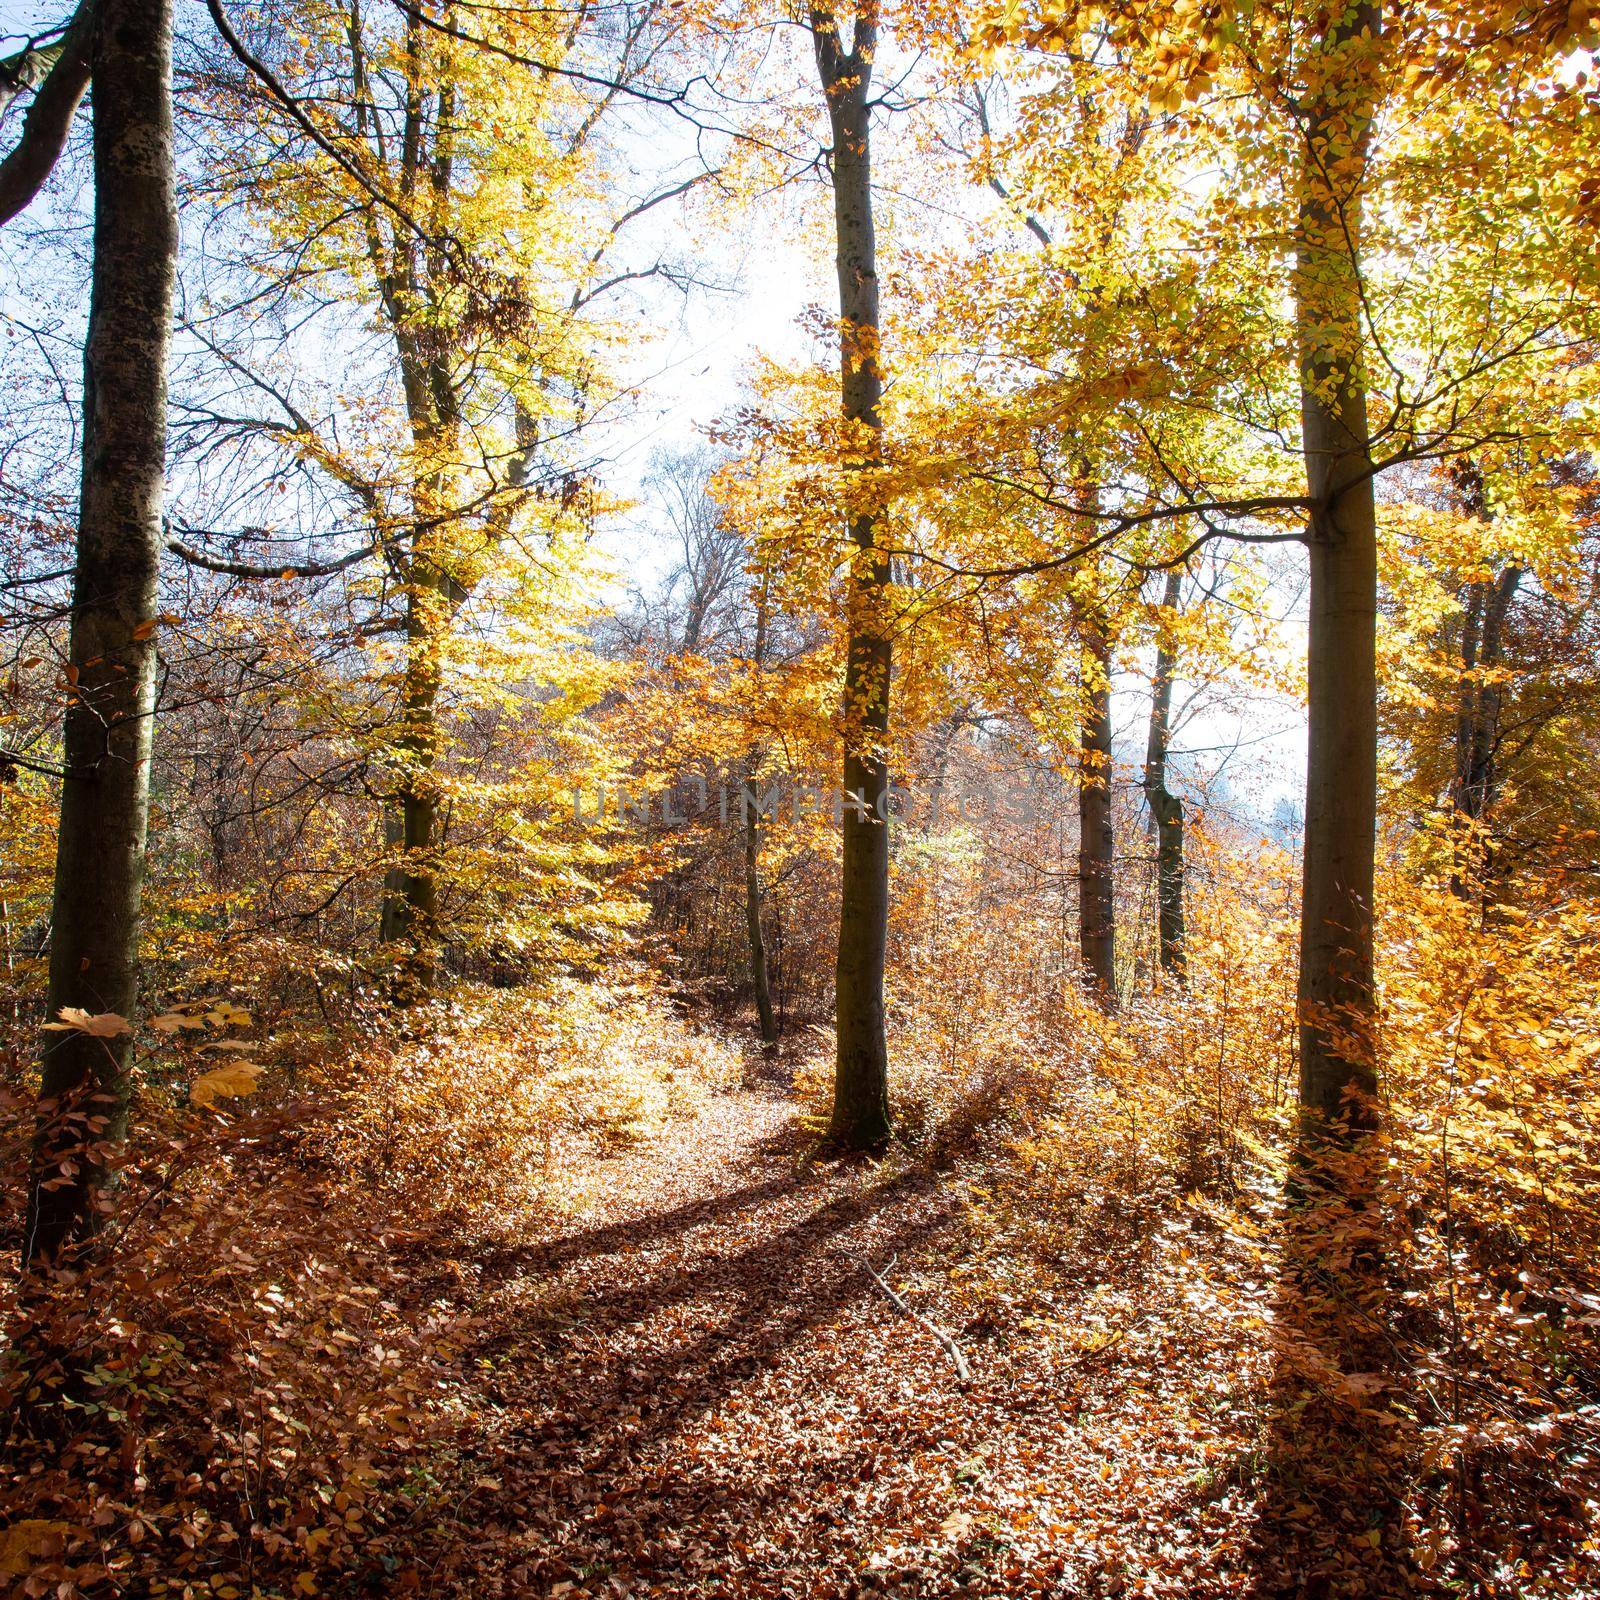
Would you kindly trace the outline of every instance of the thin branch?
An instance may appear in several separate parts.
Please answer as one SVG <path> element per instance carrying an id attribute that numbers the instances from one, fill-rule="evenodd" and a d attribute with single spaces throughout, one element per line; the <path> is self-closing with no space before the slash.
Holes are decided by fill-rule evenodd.
<path id="1" fill-rule="evenodd" d="M 19 767 L 45 776 L 64 778 L 68 775 L 64 768 L 51 764 L 38 762 L 13 750 L 0 747 L 0 768 L 9 765 Z"/>
<path id="2" fill-rule="evenodd" d="M 403 226 L 423 243 L 437 247 L 442 242 L 432 238 L 402 205 L 395 202 L 312 121 L 298 100 L 269 67 L 244 44 L 228 20 L 219 0 L 206 0 L 208 10 L 227 47 L 323 152 L 372 199 L 393 214 Z"/>
<path id="3" fill-rule="evenodd" d="M 951 1357 L 959 1382 L 965 1384 L 971 1380 L 970 1368 L 963 1352 L 953 1337 L 928 1318 L 919 1313 L 902 1298 L 869 1263 L 862 1261 L 861 1266 L 900 1312 L 916 1321 L 929 1331 Z M 895 1257 L 888 1264 L 892 1270 Z"/>

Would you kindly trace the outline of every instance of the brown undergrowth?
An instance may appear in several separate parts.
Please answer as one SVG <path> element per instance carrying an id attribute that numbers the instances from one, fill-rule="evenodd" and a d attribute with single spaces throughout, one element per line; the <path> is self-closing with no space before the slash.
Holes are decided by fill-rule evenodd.
<path id="1" fill-rule="evenodd" d="M 333 1592 L 351 1572 L 381 1570 L 385 1541 L 429 1500 L 462 1403 L 456 1358 L 476 1334 L 472 1311 L 450 1293 L 470 1261 L 579 1204 L 595 1154 L 645 1139 L 739 1076 L 739 1055 L 717 1038 L 693 1033 L 653 996 L 575 991 L 555 1013 L 496 993 L 466 994 L 366 1032 L 353 1022 L 340 1036 L 284 1036 L 265 1047 L 259 1093 L 206 1110 L 185 1102 L 183 1043 L 161 1040 L 142 1059 L 135 1139 L 123 1154 L 113 1217 L 97 1256 L 24 1307 L 6 1290 L 5 1524 L 0 1525 L 0 1574 L 22 1594 L 121 1593 L 231 1595 Z M 7 1061 L 5 1215 L 18 1219 L 32 1109 L 20 1056 Z"/>
<path id="2" fill-rule="evenodd" d="M 12 1366 L 0 1561 L 21 1594 L 724 1596 L 1581 1596 L 1595 1591 L 1596 1392 L 1590 968 L 1600 945 L 1572 914 L 1493 925 L 1419 892 L 1385 945 L 1385 1135 L 1365 1149 L 1361 1207 L 1285 1204 L 1294 1059 L 1281 913 L 1223 914 L 1197 895 L 1190 983 L 1131 994 L 1114 1017 L 955 918 L 951 942 L 898 951 L 894 1050 L 901 1139 L 875 1166 L 818 1164 L 812 1139 L 829 1081 L 826 1041 L 813 1036 L 775 1060 L 691 1031 L 651 994 L 576 990 L 551 1006 L 487 992 L 341 1038 L 275 1036 L 258 1094 L 201 1115 L 181 1089 L 202 1061 L 151 1055 L 119 1202 L 114 1256 L 45 1306 L 59 1370 Z M 6 1117 L 15 1158 L 29 1126 L 16 1059 Z"/>

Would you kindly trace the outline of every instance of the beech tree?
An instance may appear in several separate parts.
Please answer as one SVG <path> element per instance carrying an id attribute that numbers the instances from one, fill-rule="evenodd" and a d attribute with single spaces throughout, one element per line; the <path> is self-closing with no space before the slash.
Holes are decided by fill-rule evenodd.
<path id="1" fill-rule="evenodd" d="M 96 0 L 91 54 L 95 212 L 92 292 L 84 364 L 82 478 L 67 679 L 63 780 L 46 1007 L 52 1023 L 42 1054 L 40 1121 L 23 1247 L 26 1267 L 61 1262 L 68 1247 L 96 1230 L 109 1150 L 125 1135 L 128 1098 L 127 1035 L 138 996 L 138 945 L 148 817 L 157 637 L 157 577 L 161 550 L 167 379 L 177 243 L 172 134 L 172 16 L 169 0 Z"/>
<path id="2" fill-rule="evenodd" d="M 1114 758 L 1111 699 L 1112 643 L 1109 621 L 1097 607 L 1081 604 L 1076 608 L 1084 708 L 1079 754 L 1078 808 L 1079 838 L 1079 941 L 1084 970 L 1102 1004 L 1114 1008 L 1117 1001 L 1115 839 L 1112 805 Z"/>
<path id="3" fill-rule="evenodd" d="M 1236 179 L 1219 185 L 1169 264 L 1150 234 L 1144 260 L 1125 259 L 1123 305 L 1179 312 L 1165 331 L 1145 320 L 1145 339 L 1192 352 L 1169 369 L 1129 361 L 1114 347 L 1073 379 L 1078 403 L 1138 445 L 1138 465 L 1103 525 L 1108 536 L 1198 512 L 1194 550 L 1216 539 L 1304 540 L 1310 578 L 1307 666 L 1309 729 L 1300 965 L 1300 1091 L 1305 1149 L 1346 1142 L 1374 1125 L 1376 1102 L 1373 945 L 1377 791 L 1378 477 L 1417 461 L 1443 462 L 1563 431 L 1555 410 L 1515 415 L 1508 381 L 1514 368 L 1536 385 L 1587 316 L 1580 304 L 1588 271 L 1545 234 L 1506 217 L 1494 259 L 1482 254 L 1481 207 L 1503 201 L 1476 179 L 1441 190 L 1414 131 L 1439 83 L 1459 77 L 1465 55 L 1502 48 L 1493 27 L 1457 34 L 1444 11 L 1407 7 L 1390 37 L 1378 6 L 1337 1 L 1312 19 L 1272 6 L 1243 14 L 1198 13 L 1154 0 L 1109 17 L 1094 7 L 1050 3 L 989 31 L 987 38 L 1033 40 L 1052 52 L 1077 39 L 1085 49 L 1060 69 L 1067 84 L 1097 80 L 1108 94 L 1157 113 L 1152 172 L 1181 184 L 1183 136 L 1201 142 Z M 1524 171 L 1548 173 L 1575 114 L 1574 100 L 1515 75 L 1495 91 L 1506 103 L 1459 112 L 1442 135 L 1474 174 L 1495 169 L 1514 193 Z M 1366 235 L 1376 215 L 1384 242 L 1420 240 L 1436 274 L 1429 291 L 1451 310 L 1430 319 Z M 1268 255 L 1239 248 L 1238 230 L 1267 215 L 1291 253 L 1292 318 L 1283 323 L 1270 308 L 1276 272 Z M 1303 485 L 1290 481 L 1259 440 L 1298 425 Z M 1513 103 L 1542 126 L 1541 138 L 1512 150 L 1501 133 Z M 1212 425 L 1231 417 L 1235 442 L 1217 449 Z M 1254 371 L 1235 366 L 1227 347 L 1254 349 Z M 1075 193 L 1082 173 L 1068 167 L 1062 188 Z M 1513 27 L 1508 60 L 1527 46 Z M 1027 130 L 1036 151 L 1041 122 Z"/>
<path id="4" fill-rule="evenodd" d="M 77 110 L 90 82 L 97 24 L 95 0 L 83 0 L 57 39 L 30 43 L 26 49 L 0 63 L 0 111 L 4 111 L 21 93 L 34 89 L 17 142 L 0 162 L 0 225 L 12 219 L 32 202 L 62 153 Z"/>
<path id="5" fill-rule="evenodd" d="M 890 1131 L 884 979 L 889 907 L 889 767 L 885 742 L 889 729 L 893 649 L 888 601 L 892 558 L 878 541 L 878 518 L 871 506 L 854 506 L 847 513 L 848 537 L 853 547 L 848 581 L 844 737 L 840 926 L 836 973 L 837 1016 L 835 1095 L 829 1137 L 842 1150 L 871 1150 L 883 1145 Z M 809 22 L 832 135 L 830 155 L 840 320 L 840 393 L 847 449 L 867 467 L 879 456 L 883 383 L 871 160 L 872 80 L 880 20 L 875 0 L 854 7 L 848 49 L 837 13 L 813 9 Z"/>
<path id="6" fill-rule="evenodd" d="M 616 99 L 650 64 L 663 28 L 655 7 L 642 7 L 615 33 L 578 19 L 491 18 L 465 33 L 446 17 L 304 3 L 293 19 L 325 48 L 305 57 L 271 24 L 241 36 L 218 6 L 213 12 L 243 70 L 217 73 L 210 87 L 232 115 L 208 156 L 206 196 L 225 215 L 245 196 L 265 220 L 271 255 L 246 235 L 225 286 L 228 321 L 213 310 L 201 337 L 220 393 L 243 388 L 247 403 L 207 407 L 187 435 L 198 460 L 269 460 L 318 482 L 317 508 L 339 504 L 342 525 L 263 531 L 259 504 L 244 507 L 257 527 L 211 529 L 181 542 L 184 560 L 250 580 L 345 573 L 367 603 L 359 632 L 387 706 L 366 713 L 385 865 L 379 931 L 395 969 L 396 998 L 416 1001 L 432 991 L 447 947 L 475 943 L 495 897 L 493 856 L 462 849 L 463 821 L 486 789 L 458 792 L 450 758 L 467 707 L 514 694 L 518 676 L 580 609 L 572 594 L 594 498 L 585 470 L 585 431 L 614 396 L 606 372 L 605 294 L 667 265 L 635 269 L 613 261 L 628 223 L 685 186 L 625 198 L 608 142 Z M 370 381 L 392 406 L 328 391 L 320 370 L 287 368 L 284 346 L 255 338 L 255 306 L 270 291 L 318 321 L 326 337 L 360 339 Z M 501 779 L 524 793 L 476 820 L 484 835 L 514 829 L 538 782 L 531 766 Z M 602 49 L 605 76 L 556 63 Z M 373 347 L 354 331 L 369 319 L 383 340 Z M 299 245 L 307 229 L 319 239 L 314 260 Z"/>
<path id="7" fill-rule="evenodd" d="M 1595 1 L 1044 0 L 916 12 L 860 0 L 749 12 L 715 1 L 207 0 L 171 18 L 152 0 L 100 0 L 0 63 L 1 209 L 38 191 L 0 320 L 0 1198 L 26 1271 L 0 1286 L 0 1578 L 30 1594 L 797 1593 L 1524 1594 L 1591 1593 L 1600 1545 L 1600 868 L 1600 201 Z M 92 78 L 94 259 L 83 183 L 37 183 Z M 696 284 L 746 258 L 811 299 L 779 330 L 767 292 L 702 304 Z M 897 1158 L 874 1179 L 814 1168 L 894 1139 Z M 1311 740 L 1305 850 L 1297 757 Z"/>
<path id="8" fill-rule="evenodd" d="M 1307 646 L 1309 719 L 1300 960 L 1300 1103 L 1305 1135 L 1313 1145 L 1338 1131 L 1371 1127 L 1377 1111 L 1373 1038 L 1373 890 L 1377 816 L 1377 535 L 1373 457 L 1364 371 L 1361 206 L 1380 66 L 1380 15 L 1376 5 L 1354 2 L 1330 19 L 1308 65 L 1295 282 L 1306 478 L 1311 504 L 1307 541 L 1310 567 L 1309 633 Z"/>

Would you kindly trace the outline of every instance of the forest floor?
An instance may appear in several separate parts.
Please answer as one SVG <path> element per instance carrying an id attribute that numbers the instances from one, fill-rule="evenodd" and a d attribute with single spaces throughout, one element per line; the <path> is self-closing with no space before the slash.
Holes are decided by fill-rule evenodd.
<path id="1" fill-rule="evenodd" d="M 1331 1513 L 1309 1543 L 1318 1571 L 1263 1533 L 1259 1464 L 1271 1441 L 1260 1410 L 1262 1342 L 1236 1336 L 1268 1291 L 1249 1249 L 1234 1252 L 1226 1304 L 1214 1293 L 1226 1239 L 1192 1249 L 1193 1223 L 1107 1231 L 1093 1241 L 1097 1270 L 1062 1289 L 997 1287 L 971 1219 L 983 1169 L 821 1165 L 807 1160 L 794 1102 L 779 1085 L 716 1095 L 650 1143 L 594 1163 L 588 1209 L 520 1247 L 445 1268 L 481 1330 L 457 1360 L 468 1415 L 447 1505 L 391 1546 L 384 1591 L 564 1596 L 1143 1595 L 1401 1593 L 1373 1585 L 1376 1537 Z M 922 1315 L 960 1341 L 970 1378 L 925 1323 L 900 1312 L 866 1269 L 870 1263 Z M 1321 1520 L 1324 1509 L 1307 1503 L 1284 1514 Z"/>

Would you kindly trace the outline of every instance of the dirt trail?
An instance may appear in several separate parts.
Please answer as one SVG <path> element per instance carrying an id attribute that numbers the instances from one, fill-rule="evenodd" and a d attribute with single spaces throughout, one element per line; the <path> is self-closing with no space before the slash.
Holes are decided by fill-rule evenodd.
<path id="1" fill-rule="evenodd" d="M 1038 1339 L 963 1313 L 950 1273 L 968 1246 L 960 1180 L 950 1174 L 811 1166 L 800 1160 L 791 1102 L 773 1090 L 720 1096 L 649 1146 L 603 1163 L 603 1203 L 560 1233 L 481 1264 L 482 1304 L 497 1330 L 463 1359 L 477 1415 L 470 1468 L 477 1484 L 418 1564 L 426 1595 L 744 1597 L 1103 1595 L 1219 1592 L 1186 1577 L 1172 1588 L 1123 1587 L 1124 1562 L 1104 1550 L 1158 1545 L 1176 1573 L 1195 1552 L 1172 1548 L 1172 1504 L 1127 1451 L 1128 1421 L 1089 1413 L 1127 1385 L 1120 1352 L 1064 1364 Z M 897 1312 L 860 1264 L 884 1269 L 917 1310 L 949 1327 L 971 1358 L 972 1380 L 962 1386 L 948 1354 L 924 1327 Z M 1191 1470 L 1182 1437 L 1171 1433 L 1180 1485 Z"/>
<path id="2" fill-rule="evenodd" d="M 922 1539 L 949 1544 L 939 1525 L 956 1510 L 959 1474 L 972 1452 L 948 1422 L 964 1405 L 950 1359 L 923 1327 L 898 1315 L 859 1264 L 905 1261 L 955 1219 L 954 1189 L 930 1177 L 815 1168 L 798 1161 L 791 1103 L 776 1092 L 746 1092 L 720 1098 L 649 1146 L 605 1163 L 605 1203 L 566 1232 L 484 1265 L 504 1333 L 471 1354 L 494 1364 L 480 1391 L 499 1419 L 483 1436 L 478 1469 L 500 1486 L 474 1491 L 477 1548 L 456 1551 L 510 1594 L 810 1595 L 851 1593 L 915 1564 Z M 448 1592 L 452 1580 L 436 1565 L 429 1586 Z"/>

